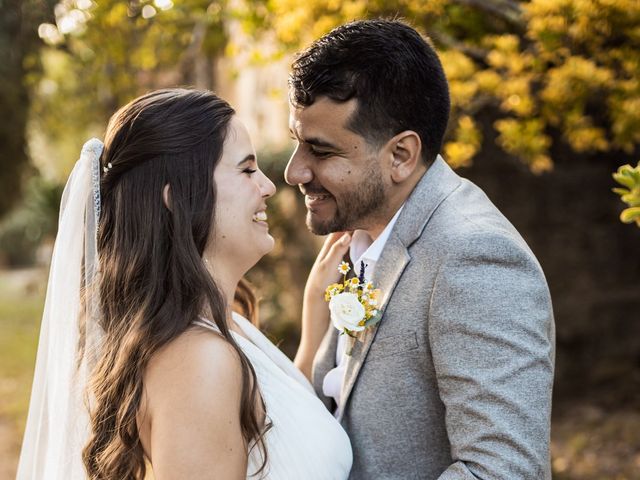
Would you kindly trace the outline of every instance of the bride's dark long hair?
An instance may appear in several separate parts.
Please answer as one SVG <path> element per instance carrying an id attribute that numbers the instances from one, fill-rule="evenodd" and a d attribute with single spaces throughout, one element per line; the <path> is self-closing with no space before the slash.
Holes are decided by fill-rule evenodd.
<path id="1" fill-rule="evenodd" d="M 242 368 L 240 423 L 245 443 L 261 449 L 265 467 L 267 457 L 263 437 L 266 427 L 258 419 L 256 406 L 264 406 L 257 387 L 256 375 L 250 363 L 232 337 L 227 324 L 225 298 L 205 267 L 202 254 L 213 236 L 216 196 L 214 171 L 220 159 L 228 127 L 234 111 L 226 102 L 210 92 L 182 89 L 167 89 L 153 92 L 137 98 L 119 110 L 110 120 L 105 137 L 105 146 L 100 162 L 107 172 L 101 173 L 101 213 L 98 230 L 100 321 L 105 334 L 100 357 L 91 375 L 89 393 L 91 400 L 91 437 L 83 452 L 83 460 L 90 479 L 137 479 L 145 476 L 145 463 L 136 420 L 143 393 L 143 374 L 152 355 L 192 326 L 192 322 L 205 311 L 210 312 L 221 333 L 237 352 Z M 241 283 L 235 299 L 251 315 L 255 300 L 246 284 Z M 171 209 L 165 206 L 161 193 L 166 184 L 170 185 Z"/>

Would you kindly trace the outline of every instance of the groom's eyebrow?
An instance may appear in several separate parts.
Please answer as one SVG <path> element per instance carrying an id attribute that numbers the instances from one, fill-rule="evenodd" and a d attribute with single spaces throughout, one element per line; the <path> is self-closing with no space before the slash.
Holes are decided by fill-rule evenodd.
<path id="1" fill-rule="evenodd" d="M 256 161 L 256 159 L 255 155 L 251 154 L 250 154 L 243 158 L 239 163 L 238 161 L 237 165 L 238 167 L 243 165 L 243 164 Z"/>
<path id="2" fill-rule="evenodd" d="M 314 146 L 319 147 L 334 149 L 337 149 L 337 147 L 329 142 L 322 139 L 315 137 L 311 137 L 313 138 L 304 139 L 305 142 Z"/>
<path id="3" fill-rule="evenodd" d="M 291 138 L 295 140 L 301 141 L 317 147 L 329 148 L 330 149 L 338 150 L 337 146 L 323 139 L 318 137 L 302 138 L 291 128 L 289 130 Z"/>

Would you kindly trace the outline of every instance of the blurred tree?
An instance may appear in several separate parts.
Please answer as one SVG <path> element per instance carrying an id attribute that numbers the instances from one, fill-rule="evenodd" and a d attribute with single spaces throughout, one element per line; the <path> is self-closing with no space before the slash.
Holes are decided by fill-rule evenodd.
<path id="1" fill-rule="evenodd" d="M 621 196 L 622 201 L 630 207 L 625 209 L 620 216 L 621 221 L 625 223 L 636 223 L 640 228 L 640 161 L 636 167 L 632 167 L 629 165 L 620 166 L 617 172 L 612 175 L 614 179 L 625 188 L 614 188 L 613 191 Z"/>
<path id="2" fill-rule="evenodd" d="M 165 86 L 186 85 L 213 89 L 216 83 L 214 63 L 228 45 L 228 22 L 234 18 L 247 18 L 226 3 L 207 0 L 100 1 L 82 0 L 62 0 L 56 3 L 53 21 L 40 25 L 40 36 L 44 42 L 39 57 L 44 71 L 34 84 L 34 102 L 31 108 L 29 132 L 34 160 L 42 176 L 62 185 L 77 158 L 81 143 L 92 135 L 102 136 L 108 118 L 116 109 L 144 91 Z M 298 195 L 284 184 L 282 172 L 287 152 L 261 155 L 261 165 L 279 187 L 279 194 L 268 203 L 273 235 L 278 241 L 276 248 L 249 276 L 264 299 L 261 318 L 276 342 L 286 338 L 285 350 L 292 355 L 295 351 L 295 339 L 301 307 L 300 300 L 309 266 L 315 256 L 316 244 L 303 226 L 305 208 Z M 23 208 L 17 209 L 0 227 L 0 251 L 9 265 L 22 264 L 32 259 L 35 247 L 50 231 L 40 219 L 40 203 L 26 201 Z M 49 183 L 35 184 L 28 190 L 36 195 Z M 51 215 L 54 232 L 56 215 Z M 283 238 L 287 240 L 287 249 L 282 244 Z"/>
<path id="3" fill-rule="evenodd" d="M 40 176 L 32 176 L 26 183 L 23 194 L 23 200 L 18 206 L 10 211 L 0 225 L 0 266 L 8 266 L 12 267 L 32 265 L 36 260 L 45 261 L 49 259 L 36 258 L 38 248 L 45 243 L 52 244 L 56 232 L 59 207 L 63 189 L 60 183 L 49 181 Z"/>
<path id="4" fill-rule="evenodd" d="M 22 183 L 22 175 L 28 163 L 26 148 L 26 128 L 30 99 L 28 87 L 30 75 L 38 69 L 37 53 L 40 43 L 36 32 L 38 25 L 46 20 L 54 2 L 45 0 L 2 0 L 0 4 L 0 70 L 0 117 L 4 119 L 0 124 L 0 169 L 3 173 L 0 177 L 0 216 L 4 215 L 20 196 Z"/>
<path id="5" fill-rule="evenodd" d="M 33 152 L 41 171 L 54 166 L 52 174 L 63 180 L 68 173 L 83 141 L 91 135 L 101 135 L 108 119 L 118 108 L 145 91 L 165 86 L 188 85 L 212 89 L 215 84 L 215 61 L 223 52 L 227 41 L 224 25 L 228 13 L 224 3 L 207 0 L 176 0 L 132 1 L 108 0 L 97 2 L 90 0 L 63 0 L 55 5 L 55 22 L 40 25 L 40 36 L 48 46 L 40 51 L 44 74 L 38 85 L 36 99 L 33 105 L 31 129 L 35 145 L 47 145 Z"/>
<path id="6" fill-rule="evenodd" d="M 337 25 L 353 19 L 400 15 L 428 33 L 438 47 L 449 80 L 454 108 L 447 142 L 444 148 L 447 160 L 455 167 L 469 165 L 482 146 L 481 128 L 476 124 L 479 111 L 486 108 L 494 109 L 493 126 L 498 133 L 497 142 L 503 150 L 520 158 L 537 174 L 554 167 L 549 151 L 553 142 L 566 143 L 573 152 L 619 152 L 631 155 L 640 145 L 640 45 L 640 3 L 636 0 L 533 0 L 529 1 L 501 0 L 400 0 L 393 2 L 378 0 L 311 0 L 304 2 L 289 0 L 269 0 L 265 9 L 260 1 L 248 17 L 247 28 L 259 33 L 272 28 L 279 42 L 287 49 L 298 49 Z"/>

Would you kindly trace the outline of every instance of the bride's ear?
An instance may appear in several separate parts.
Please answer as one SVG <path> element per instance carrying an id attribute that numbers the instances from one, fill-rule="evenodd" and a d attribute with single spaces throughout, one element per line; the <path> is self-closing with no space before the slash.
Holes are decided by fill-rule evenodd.
<path id="1" fill-rule="evenodd" d="M 166 208 L 170 211 L 172 211 L 171 207 L 170 186 L 171 185 L 167 184 L 163 187 L 162 195 L 163 199 L 163 202 Z"/>

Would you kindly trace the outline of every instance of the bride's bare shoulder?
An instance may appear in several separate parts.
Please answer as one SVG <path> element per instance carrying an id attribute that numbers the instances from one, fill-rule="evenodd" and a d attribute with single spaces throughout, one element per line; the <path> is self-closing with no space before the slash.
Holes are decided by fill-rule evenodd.
<path id="1" fill-rule="evenodd" d="M 202 402 L 202 406 L 209 406 L 220 396 L 218 406 L 233 409 L 239 406 L 242 386 L 242 371 L 240 361 L 237 353 L 227 340 L 217 333 L 196 327 L 185 332 L 153 354 L 145 370 L 143 379 L 145 411 L 150 414 L 174 409 L 178 404 L 196 406 Z"/>
<path id="2" fill-rule="evenodd" d="M 238 475 L 218 474 L 215 478 L 244 478 L 246 467 L 246 455 L 240 422 L 240 410 L 243 378 L 239 356 L 230 343 L 217 333 L 198 327 L 187 331 L 156 352 L 149 361 L 143 377 L 143 398 L 137 418 L 142 445 L 153 466 L 157 478 L 205 478 L 213 472 L 238 471 Z"/>
<path id="3" fill-rule="evenodd" d="M 169 383 L 175 385 L 193 382 L 217 383 L 224 381 L 233 383 L 241 378 L 241 367 L 237 353 L 227 340 L 217 333 L 200 327 L 195 327 L 186 331 L 153 354 L 145 370 L 144 379 L 147 388 L 152 388 L 157 385 L 161 387 Z"/>

